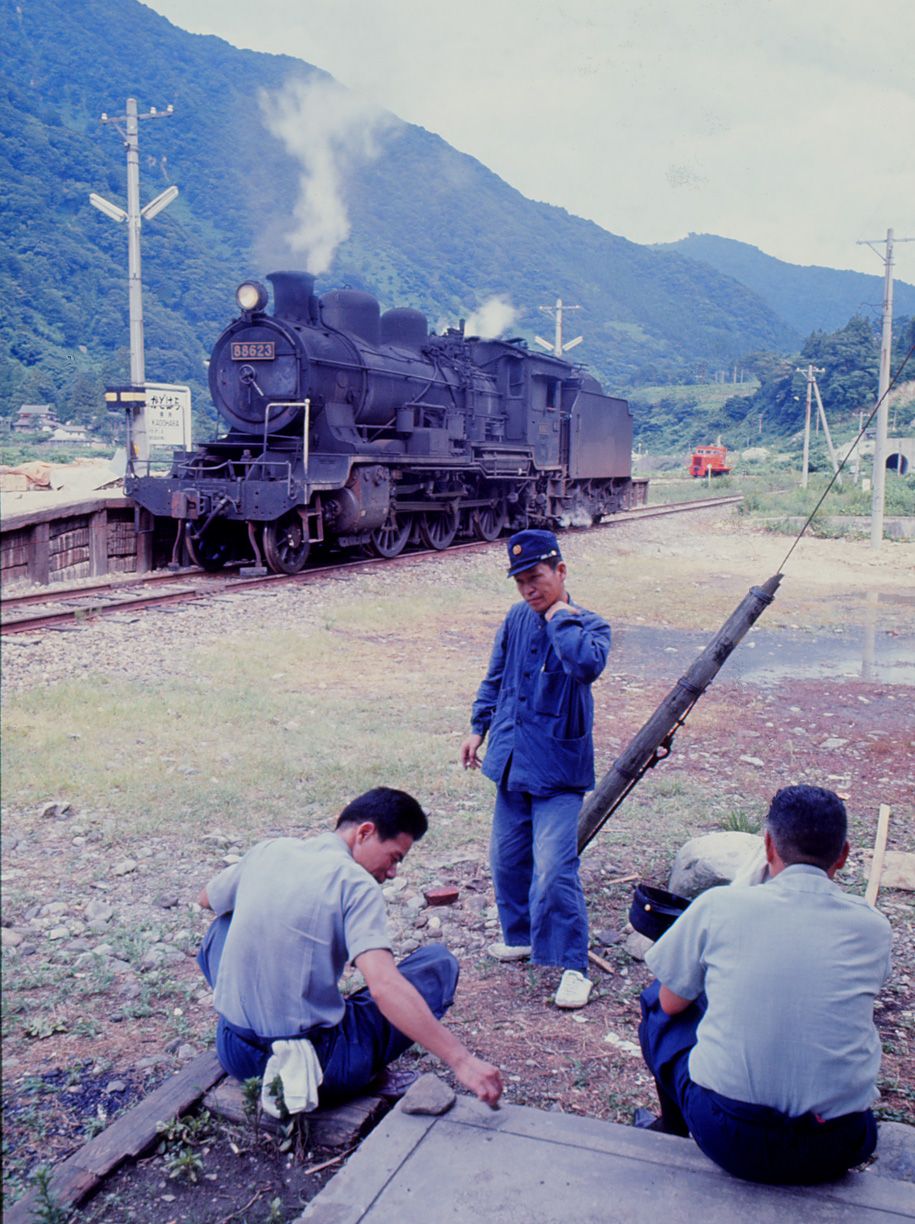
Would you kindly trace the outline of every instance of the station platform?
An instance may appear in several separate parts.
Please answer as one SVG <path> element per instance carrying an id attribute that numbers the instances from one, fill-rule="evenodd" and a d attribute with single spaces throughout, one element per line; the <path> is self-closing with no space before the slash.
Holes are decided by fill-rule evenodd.
<path id="1" fill-rule="evenodd" d="M 871 1169 L 819 1187 L 779 1187 L 756 1185 L 730 1177 L 705 1158 L 692 1141 L 588 1118 L 507 1105 L 494 1112 L 471 1098 L 459 1097 L 449 1112 L 439 1117 L 409 1115 L 398 1105 L 372 1133 L 345 1167 L 309 1205 L 294 1224 L 484 1224 L 491 1221 L 500 1224 L 650 1224 L 688 1222 L 731 1224 L 744 1218 L 758 1224 L 894 1224 L 915 1218 L 915 1184 L 898 1178 L 912 1170 L 912 1147 L 896 1158 L 889 1176 L 879 1158 Z"/>

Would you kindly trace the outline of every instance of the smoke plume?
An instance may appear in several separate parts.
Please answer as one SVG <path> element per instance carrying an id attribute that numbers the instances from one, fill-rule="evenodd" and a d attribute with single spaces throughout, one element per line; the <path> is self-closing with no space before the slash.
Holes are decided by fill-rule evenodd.
<path id="1" fill-rule="evenodd" d="M 520 312 L 512 304 L 509 298 L 504 295 L 496 295 L 486 300 L 465 322 L 465 335 L 483 338 L 497 338 L 501 336 L 515 324 Z"/>
<path id="2" fill-rule="evenodd" d="M 350 234 L 350 224 L 343 194 L 347 176 L 354 168 L 379 156 L 381 134 L 396 123 L 396 118 L 333 81 L 321 78 L 310 80 L 293 79 L 277 92 L 261 91 L 259 100 L 266 127 L 301 165 L 298 199 L 293 210 L 292 228 L 285 238 L 292 251 L 304 254 L 304 268 L 316 275 L 328 270 L 337 248 Z"/>

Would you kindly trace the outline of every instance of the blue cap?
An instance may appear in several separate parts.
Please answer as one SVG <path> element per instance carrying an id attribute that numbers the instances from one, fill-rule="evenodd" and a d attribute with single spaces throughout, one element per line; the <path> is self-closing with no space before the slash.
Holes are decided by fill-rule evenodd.
<path id="1" fill-rule="evenodd" d="M 508 540 L 507 545 L 509 563 L 508 578 L 534 567 L 539 563 L 555 557 L 558 562 L 562 560 L 558 539 L 553 532 L 539 529 L 529 529 L 517 533 Z"/>

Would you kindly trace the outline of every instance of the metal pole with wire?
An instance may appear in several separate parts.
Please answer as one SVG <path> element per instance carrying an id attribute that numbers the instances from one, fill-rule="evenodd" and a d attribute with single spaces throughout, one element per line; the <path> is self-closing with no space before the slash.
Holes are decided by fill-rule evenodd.
<path id="1" fill-rule="evenodd" d="M 888 422 L 888 407 L 887 394 L 890 384 L 890 367 L 892 344 L 893 264 L 894 230 L 888 228 L 885 240 L 859 240 L 858 245 L 869 245 L 885 263 L 882 335 L 878 399 L 878 406 L 872 479 L 872 503 L 870 545 L 875 549 L 881 547 L 883 537 L 884 519 L 886 461 Z M 884 243 L 886 250 L 882 255 L 876 248 Z M 894 240 L 900 242 L 915 241 L 912 237 Z"/>

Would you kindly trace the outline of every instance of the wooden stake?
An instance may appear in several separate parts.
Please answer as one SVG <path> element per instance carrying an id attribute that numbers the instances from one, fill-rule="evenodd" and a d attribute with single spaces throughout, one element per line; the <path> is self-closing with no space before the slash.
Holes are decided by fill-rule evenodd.
<path id="1" fill-rule="evenodd" d="M 609 974 L 613 974 L 615 971 L 614 967 L 606 960 L 593 951 L 588 950 L 588 959 L 593 963 Z"/>
<path id="2" fill-rule="evenodd" d="M 878 824 L 871 868 L 865 895 L 865 899 L 868 905 L 875 907 L 883 870 L 891 809 L 888 805 L 880 804 L 879 809 Z"/>

